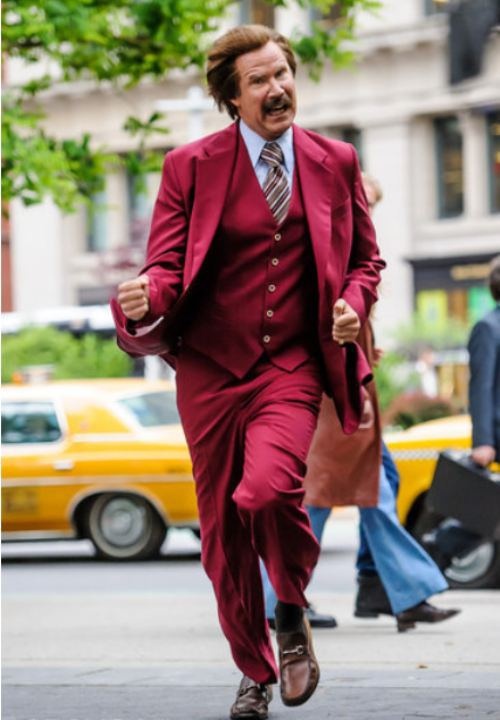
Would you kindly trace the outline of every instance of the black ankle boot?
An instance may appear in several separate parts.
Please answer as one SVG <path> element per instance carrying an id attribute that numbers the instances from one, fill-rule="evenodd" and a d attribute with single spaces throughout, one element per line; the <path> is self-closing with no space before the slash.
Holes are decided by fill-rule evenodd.
<path id="1" fill-rule="evenodd" d="M 358 589 L 356 597 L 354 615 L 363 618 L 374 618 L 381 614 L 393 615 L 389 600 L 383 585 L 379 577 L 376 575 L 372 576 L 359 576 L 357 580 L 358 584 Z"/>

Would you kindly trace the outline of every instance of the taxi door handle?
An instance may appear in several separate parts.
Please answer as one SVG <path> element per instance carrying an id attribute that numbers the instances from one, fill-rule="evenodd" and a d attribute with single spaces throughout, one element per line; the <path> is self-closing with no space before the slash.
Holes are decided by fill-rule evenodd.
<path id="1" fill-rule="evenodd" d="M 63 471 L 68 471 L 73 469 L 74 467 L 74 461 L 73 461 L 69 459 L 62 459 L 64 460 L 59 460 L 54 462 L 53 465 L 54 470 Z"/>

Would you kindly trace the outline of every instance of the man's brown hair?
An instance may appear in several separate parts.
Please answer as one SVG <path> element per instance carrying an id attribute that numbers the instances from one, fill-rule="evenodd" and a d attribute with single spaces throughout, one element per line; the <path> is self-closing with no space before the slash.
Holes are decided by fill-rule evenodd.
<path id="1" fill-rule="evenodd" d="M 256 24 L 238 26 L 230 30 L 216 40 L 209 52 L 206 75 L 210 94 L 217 104 L 219 110 L 226 109 L 231 118 L 235 119 L 238 115 L 237 108 L 232 104 L 231 100 L 239 96 L 240 92 L 238 74 L 235 67 L 235 62 L 238 57 L 244 54 L 264 47 L 269 42 L 274 42 L 281 48 L 293 74 L 296 74 L 296 62 L 294 54 L 289 42 L 283 35 L 268 27 Z"/>

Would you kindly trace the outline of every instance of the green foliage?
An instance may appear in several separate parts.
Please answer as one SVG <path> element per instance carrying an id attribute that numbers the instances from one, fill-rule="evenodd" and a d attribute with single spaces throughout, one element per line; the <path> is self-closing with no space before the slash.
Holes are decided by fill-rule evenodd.
<path id="1" fill-rule="evenodd" d="M 374 374 L 377 387 L 377 393 L 380 407 L 382 411 L 385 411 L 395 399 L 410 387 L 417 384 L 418 380 L 415 372 L 410 369 L 407 359 L 400 353 L 392 351 L 385 353 L 374 370 Z"/>
<path id="2" fill-rule="evenodd" d="M 33 64 L 48 57 L 55 61 L 61 69 L 63 80 L 69 81 L 87 76 L 100 81 L 118 80 L 128 86 L 135 84 L 144 77 L 163 77 L 168 70 L 202 65 L 209 33 L 217 30 L 218 21 L 229 5 L 229 0 L 40 0 L 6 0 L 3 4 L 3 45 L 5 53 L 11 57 L 20 57 Z"/>
<path id="3" fill-rule="evenodd" d="M 3 50 L 6 57 L 19 58 L 30 65 L 49 60 L 60 69 L 60 81 L 90 80 L 99 83 L 113 83 L 117 88 L 132 87 L 144 79 L 163 79 L 172 70 L 203 66 L 206 52 L 230 4 L 230 0 L 37 0 L 7 0 L 3 3 L 2 26 Z M 108 164 L 119 159 L 93 146 L 88 135 L 78 140 L 62 141 L 47 136 L 42 127 L 43 116 L 34 104 L 39 94 L 50 89 L 56 80 L 47 75 L 6 93 L 3 102 L 3 129 L 2 192 L 5 203 L 16 196 L 26 204 L 38 203 L 49 195 L 63 211 L 72 212 L 84 200 L 88 201 L 102 189 Z M 301 60 L 309 66 L 313 76 L 317 78 L 325 61 L 340 65 L 352 61 L 352 54 L 342 46 L 353 36 L 356 13 L 360 10 L 375 11 L 380 4 L 377 0 L 337 0 L 341 18 L 329 33 L 316 24 L 311 37 L 294 36 L 294 46 Z M 163 133 L 167 130 L 159 124 L 160 116 L 154 113 L 147 121 L 130 117 L 124 127 L 138 138 L 138 149 L 124 158 L 128 168 L 137 169 L 138 177 L 161 166 L 159 153 L 145 150 L 144 142 L 152 133 Z M 334 4 L 329 0 L 299 0 L 302 6 L 327 11 Z M 290 5 L 290 0 L 268 0 L 269 4 L 285 8 Z"/>
<path id="4" fill-rule="evenodd" d="M 416 359 L 424 349 L 438 350 L 460 348 L 466 345 L 469 329 L 464 323 L 452 318 L 448 318 L 439 322 L 431 322 L 422 318 L 416 312 L 409 321 L 397 328 L 394 334 L 398 348 L 403 352 Z"/>
<path id="5" fill-rule="evenodd" d="M 409 321 L 397 328 L 393 334 L 397 349 L 384 355 L 375 371 L 379 400 L 385 423 L 405 428 L 417 423 L 453 414 L 459 410 L 459 406 L 445 398 L 427 396 L 417 389 L 422 383 L 415 368 L 415 362 L 425 352 L 430 350 L 436 353 L 439 358 L 439 352 L 465 347 L 469 331 L 466 325 L 450 318 L 442 322 L 431 322 L 422 318 L 416 312 Z"/>
<path id="6" fill-rule="evenodd" d="M 130 374 L 132 363 L 131 359 L 118 349 L 115 341 L 100 338 L 94 334 L 89 333 L 80 338 L 75 338 L 72 334 L 49 327 L 38 328 L 32 327 L 25 329 L 17 335 L 5 336 L 2 343 L 2 382 L 10 382 L 14 374 L 29 366 L 40 365 L 49 365 L 54 367 L 54 379 L 113 377 L 123 377 Z"/>
<path id="7" fill-rule="evenodd" d="M 18 196 L 27 206 L 39 203 L 49 194 L 63 211 L 72 211 L 84 199 L 88 199 L 103 189 L 106 169 L 111 161 L 118 160 L 113 156 L 101 151 L 90 149 L 90 136 L 86 134 L 79 140 L 69 140 L 59 141 L 47 136 L 38 125 L 42 117 L 39 112 L 25 112 L 20 102 L 7 95 L 3 104 L 2 143 L 2 195 L 5 201 Z"/>

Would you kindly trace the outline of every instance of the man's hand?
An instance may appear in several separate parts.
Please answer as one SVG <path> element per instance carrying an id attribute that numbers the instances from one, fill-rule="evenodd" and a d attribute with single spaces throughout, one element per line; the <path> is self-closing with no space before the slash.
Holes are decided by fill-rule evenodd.
<path id="1" fill-rule="evenodd" d="M 375 415 L 373 405 L 371 399 L 367 396 L 364 401 L 362 417 L 358 429 L 369 429 L 373 426 L 375 419 Z"/>
<path id="2" fill-rule="evenodd" d="M 135 279 L 121 283 L 118 288 L 118 293 L 117 300 L 125 316 L 130 320 L 139 321 L 146 315 L 149 310 L 149 279 L 147 275 L 142 275 Z"/>
<path id="3" fill-rule="evenodd" d="M 476 464 L 481 466 L 486 467 L 494 461 L 496 453 L 494 447 L 488 445 L 484 445 L 473 448 L 471 455 L 472 459 Z"/>
<path id="4" fill-rule="evenodd" d="M 357 337 L 361 326 L 359 318 L 357 314 L 348 304 L 344 299 L 340 298 L 335 303 L 333 310 L 333 325 L 332 336 L 335 341 L 342 345 L 346 342 L 353 342 Z"/>

